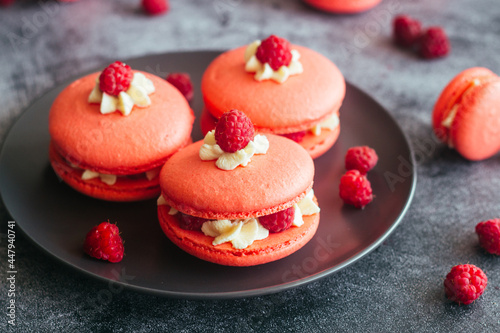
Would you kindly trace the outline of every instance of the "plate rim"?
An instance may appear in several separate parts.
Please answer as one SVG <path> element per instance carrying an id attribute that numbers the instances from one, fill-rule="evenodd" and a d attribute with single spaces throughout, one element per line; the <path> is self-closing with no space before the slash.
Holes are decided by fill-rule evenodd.
<path id="1" fill-rule="evenodd" d="M 394 117 L 386 108 L 373 97 L 355 85 L 346 80 L 346 86 L 357 91 L 377 105 L 393 123 L 404 139 L 404 143 L 408 148 L 412 174 L 411 179 L 410 191 L 403 207 L 394 221 L 386 231 L 377 239 L 361 251 L 337 265 L 314 274 L 288 282 L 265 287 L 240 291 L 208 292 L 193 292 L 160 290 L 131 284 L 98 275 L 74 264 L 60 257 L 46 248 L 29 235 L 13 214 L 3 199 L 4 187 L 0 185 L 0 197 L 5 208 L 25 237 L 33 244 L 51 257 L 75 270 L 100 281 L 119 285 L 127 289 L 149 294 L 158 295 L 171 298 L 203 300 L 212 299 L 234 299 L 267 295 L 295 288 L 316 281 L 332 274 L 356 262 L 373 251 L 394 232 L 396 228 L 401 222 L 410 207 L 416 190 L 417 178 L 417 165 L 414 152 L 408 137 Z M 59 89 L 86 74 L 100 70 L 101 66 L 71 77 L 62 81 L 41 94 L 20 113 L 6 133 L 0 153 L 0 163 L 4 158 L 6 147 L 10 137 L 22 118 L 26 116 L 29 110 L 47 95 Z M 211 53 L 214 57 L 227 50 L 192 50 L 154 53 L 125 59 L 124 62 L 135 62 L 155 56 L 167 56 L 175 54 Z"/>

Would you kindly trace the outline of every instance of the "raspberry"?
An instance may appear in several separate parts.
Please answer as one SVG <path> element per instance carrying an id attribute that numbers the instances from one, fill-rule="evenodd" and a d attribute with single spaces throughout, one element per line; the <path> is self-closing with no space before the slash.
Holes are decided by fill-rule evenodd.
<path id="1" fill-rule="evenodd" d="M 110 95 L 114 96 L 118 96 L 120 92 L 128 90 L 133 77 L 133 72 L 129 66 L 119 61 L 116 61 L 105 68 L 102 72 L 99 77 L 99 82 L 100 90 Z"/>
<path id="2" fill-rule="evenodd" d="M 478 235 L 480 246 L 488 252 L 492 254 L 500 255 L 500 219 L 494 219 L 482 222 L 477 224 L 475 230 Z"/>
<path id="3" fill-rule="evenodd" d="M 300 132 L 296 132 L 292 133 L 282 134 L 282 136 L 286 137 L 298 143 L 301 142 L 306 134 L 306 131 L 302 131 Z"/>
<path id="4" fill-rule="evenodd" d="M 269 230 L 270 232 L 275 233 L 281 232 L 290 228 L 292 224 L 294 219 L 295 211 L 294 207 L 290 207 L 290 208 L 280 211 L 276 213 L 259 217 L 259 221 L 263 227 Z"/>
<path id="5" fill-rule="evenodd" d="M 367 146 L 356 146 L 358 147 L 353 147 L 348 150 L 345 157 L 345 168 L 348 170 L 356 169 L 363 175 L 372 169 L 376 165 L 378 161 L 378 157 L 374 149 Z"/>
<path id="6" fill-rule="evenodd" d="M 124 248 L 122 239 L 119 234 L 119 230 L 117 226 L 108 222 L 104 222 L 92 228 L 86 236 L 84 244 L 84 252 L 95 258 L 109 261 L 113 263 L 121 261 L 124 254 Z"/>
<path id="7" fill-rule="evenodd" d="M 458 265 L 453 267 L 449 273 L 448 273 L 444 282 L 445 292 L 446 295 L 449 299 L 458 303 L 466 305 L 471 303 L 479 297 L 485 290 L 487 283 L 487 277 L 481 269 L 473 265 L 467 264 L 463 265 Z"/>
<path id="8" fill-rule="evenodd" d="M 189 74 L 185 73 L 170 73 L 165 80 L 177 88 L 184 96 L 188 101 L 192 100 L 194 94 L 193 85 L 190 78 Z"/>
<path id="9" fill-rule="evenodd" d="M 430 27 L 423 33 L 419 40 L 419 52 L 422 57 L 429 59 L 441 57 L 445 56 L 449 53 L 451 48 L 447 37 L 444 31 L 441 27 Z"/>
<path id="10" fill-rule="evenodd" d="M 357 208 L 363 208 L 369 203 L 373 200 L 371 185 L 367 178 L 363 175 L 357 170 L 349 170 L 340 178 L 339 194 L 342 200 L 347 204 L 352 205 Z"/>
<path id="11" fill-rule="evenodd" d="M 209 221 L 209 220 L 202 218 L 184 214 L 180 213 L 179 219 L 179 223 L 181 228 L 187 230 L 194 230 L 201 231 L 201 228 L 204 222 Z"/>
<path id="12" fill-rule="evenodd" d="M 168 0 L 142 0 L 142 6 L 146 12 L 150 15 L 157 15 L 162 14 L 168 11 L 169 9 L 169 4 Z"/>
<path id="13" fill-rule="evenodd" d="M 396 44 L 406 47 L 412 46 L 416 43 L 422 32 L 421 29 L 421 22 L 410 17 L 405 15 L 400 15 L 395 18 L 393 22 L 393 33 Z"/>
<path id="14" fill-rule="evenodd" d="M 290 43 L 285 39 L 272 35 L 262 41 L 256 52 L 256 58 L 262 63 L 268 63 L 273 70 L 278 70 L 282 66 L 288 66 L 292 58 Z"/>
<path id="15" fill-rule="evenodd" d="M 249 142 L 253 139 L 255 132 L 254 127 L 251 121 L 243 112 L 234 109 L 228 112 L 224 113 L 218 121 L 215 130 L 215 138 L 217 143 L 223 151 L 233 153 L 246 147 Z"/>

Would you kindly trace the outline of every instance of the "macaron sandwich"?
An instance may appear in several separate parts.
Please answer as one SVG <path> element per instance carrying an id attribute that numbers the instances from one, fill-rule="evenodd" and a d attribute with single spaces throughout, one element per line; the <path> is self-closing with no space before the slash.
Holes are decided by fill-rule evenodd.
<path id="1" fill-rule="evenodd" d="M 304 147 L 313 158 L 320 156 L 334 144 L 338 137 L 340 129 L 339 120 L 339 109 L 345 96 L 346 87 L 344 77 L 335 64 L 322 55 L 308 48 L 291 44 L 285 39 L 272 35 L 264 40 L 257 40 L 247 45 L 225 52 L 212 61 L 204 73 L 201 86 L 205 106 L 201 119 L 202 130 L 204 134 L 213 129 L 221 115 L 234 108 L 244 111 L 251 120 L 257 133 L 270 133 L 285 136 L 297 142 Z"/>
<path id="2" fill-rule="evenodd" d="M 497 153 L 500 149 L 500 77 L 488 69 L 480 67 L 474 67 L 463 71 L 453 78 L 440 95 L 434 107 L 432 118 L 433 127 L 436 137 L 447 144 L 468 160 L 482 160 L 490 157 Z"/>
<path id="3" fill-rule="evenodd" d="M 58 176 L 67 184 L 79 192 L 95 198 L 113 201 L 132 201 L 157 197 L 160 192 L 158 175 L 161 167 L 174 153 L 192 142 L 190 137 L 194 115 L 187 101 L 175 87 L 155 75 L 135 70 L 120 62 L 115 62 L 99 73 L 93 73 L 77 80 L 65 88 L 54 101 L 49 114 L 49 130 L 51 138 L 49 153 L 51 164 Z"/>
<path id="4" fill-rule="evenodd" d="M 345 14 L 352 14 L 362 12 L 370 9 L 374 7 L 379 4 L 382 0 L 303 0 L 308 4 L 321 10 L 334 13 Z"/>
<path id="5" fill-rule="evenodd" d="M 161 195 L 158 200 L 158 216 L 161 227 L 168 238 L 181 249 L 201 259 L 218 264 L 232 266 L 249 266 L 267 263 L 287 256 L 298 250 L 312 238 L 319 224 L 319 208 L 312 189 L 314 172 L 314 164 L 309 154 L 300 145 L 284 137 L 272 134 L 256 134 L 251 120 L 242 111 L 232 110 L 221 115 L 215 129 L 208 132 L 203 140 L 192 144 L 177 153 L 165 163 L 160 174 Z"/>

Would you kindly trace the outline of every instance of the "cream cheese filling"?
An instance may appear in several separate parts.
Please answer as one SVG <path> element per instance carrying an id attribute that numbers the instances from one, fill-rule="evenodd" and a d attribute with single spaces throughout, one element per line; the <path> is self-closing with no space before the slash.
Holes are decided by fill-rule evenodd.
<path id="1" fill-rule="evenodd" d="M 83 169 L 74 164 L 67 162 L 73 169 L 83 170 L 81 177 L 82 180 L 89 180 L 99 178 L 101 182 L 111 186 L 114 185 L 119 177 L 127 177 L 127 175 L 120 176 L 111 174 L 104 174 L 93 171 L 87 169 Z M 147 171 L 138 175 L 144 175 L 145 178 L 151 181 L 157 177 L 160 173 L 161 167 L 158 167 Z"/>

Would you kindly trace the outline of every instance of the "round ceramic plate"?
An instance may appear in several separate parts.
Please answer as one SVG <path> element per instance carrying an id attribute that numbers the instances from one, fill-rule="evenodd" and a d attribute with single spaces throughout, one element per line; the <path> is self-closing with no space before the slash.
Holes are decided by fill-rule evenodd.
<path id="1" fill-rule="evenodd" d="M 0 158 L 0 189 L 3 200 L 10 214 L 27 236 L 51 255 L 82 272 L 107 281 L 112 281 L 133 289 L 167 296 L 187 298 L 233 298 L 267 294 L 299 286 L 329 275 L 360 259 L 374 249 L 393 231 L 408 209 L 415 189 L 416 179 L 412 152 L 404 134 L 391 116 L 374 100 L 351 84 L 347 84 L 347 94 L 341 110 L 341 135 L 333 148 L 315 161 L 316 172 L 314 189 L 321 209 L 321 218 L 318 232 L 308 244 L 294 254 L 275 262 L 253 267 L 226 267 L 202 261 L 183 252 L 170 242 L 162 232 L 156 217 L 156 200 L 133 203 L 115 203 L 96 200 L 78 193 L 59 180 L 51 168 L 48 158 L 49 135 L 48 130 L 48 115 L 51 104 L 57 94 L 71 81 L 67 81 L 49 92 L 27 109 L 11 129 L 5 141 Z M 338 195 L 339 180 L 344 171 L 344 156 L 348 147 L 368 144 L 379 154 L 379 164 L 368 174 L 376 199 L 362 211 L 343 205 Z M 199 115 L 203 106 L 199 84 L 203 70 L 220 52 L 185 52 L 148 56 L 127 61 L 133 68 L 148 71 L 163 77 L 170 71 L 189 72 L 195 85 L 195 98 L 192 103 L 193 110 Z M 84 236 L 94 225 L 107 220 L 117 222 L 125 242 L 126 255 L 120 263 L 113 264 L 91 258 L 84 254 L 82 248 Z M 198 120 L 193 127 L 193 140 L 202 139 Z"/>

